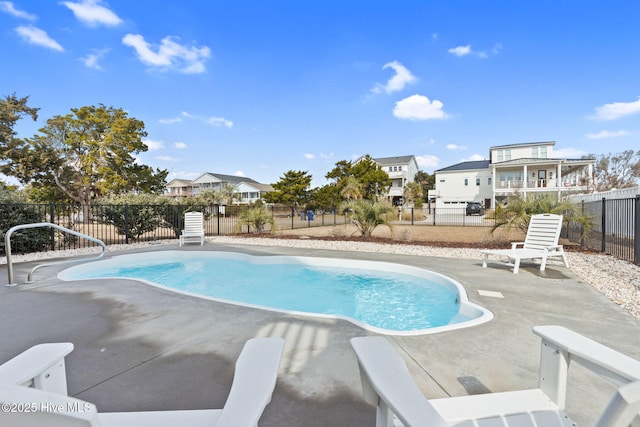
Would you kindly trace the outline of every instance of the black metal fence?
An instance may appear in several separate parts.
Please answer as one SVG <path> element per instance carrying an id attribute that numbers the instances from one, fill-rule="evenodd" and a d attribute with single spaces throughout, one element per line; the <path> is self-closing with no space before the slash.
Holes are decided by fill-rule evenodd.
<path id="1" fill-rule="evenodd" d="M 582 202 L 582 209 L 584 213 L 593 218 L 593 228 L 585 234 L 583 227 L 579 224 L 572 222 L 564 230 L 566 238 L 581 245 L 616 257 L 640 265 L 640 206 L 640 194 L 634 198 L 618 199 L 608 199 L 604 198 L 598 201 Z"/>
<path id="2" fill-rule="evenodd" d="M 12 226 L 40 222 L 50 222 L 79 232 L 101 240 L 108 244 L 122 244 L 169 239 L 177 239 L 183 227 L 184 213 L 188 210 L 197 210 L 204 213 L 205 234 L 209 236 L 252 233 L 251 226 L 242 222 L 241 215 L 246 206 L 182 206 L 177 204 L 157 205 L 98 205 L 51 204 L 0 204 L 0 254 L 4 254 L 4 235 Z M 594 226 L 586 235 L 580 225 L 572 222 L 563 231 L 562 236 L 572 242 L 640 265 L 640 240 L 636 238 L 640 233 L 640 196 L 628 199 L 603 199 L 598 202 L 582 202 L 582 211 L 594 218 Z M 426 207 L 419 209 L 409 208 L 399 209 L 392 219 L 394 223 L 417 226 L 477 226 L 492 227 L 496 221 L 484 212 L 480 215 L 467 215 L 464 207 L 440 208 Z M 54 230 L 42 228 L 16 231 L 12 240 L 12 252 L 19 253 L 63 249 L 72 249 L 93 246 L 93 242 Z M 289 207 L 271 207 L 275 230 L 282 230 L 345 224 L 348 218 L 341 212 L 296 210 Z M 271 230 L 270 224 L 264 231 Z"/>

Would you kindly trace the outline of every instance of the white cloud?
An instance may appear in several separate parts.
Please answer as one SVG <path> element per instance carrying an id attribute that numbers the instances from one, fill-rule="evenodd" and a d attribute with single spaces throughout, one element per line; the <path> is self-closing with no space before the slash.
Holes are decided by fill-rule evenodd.
<path id="1" fill-rule="evenodd" d="M 160 150 L 160 149 L 164 148 L 164 142 L 160 141 L 156 141 L 149 139 L 147 139 L 143 141 L 147 146 L 150 151 Z"/>
<path id="2" fill-rule="evenodd" d="M 179 122 L 183 121 L 181 117 L 174 117 L 176 118 L 163 119 L 159 119 L 159 122 L 163 124 L 170 124 Z"/>
<path id="3" fill-rule="evenodd" d="M 187 112 L 185 111 L 180 114 L 183 116 L 188 118 L 192 118 L 194 117 Z"/>
<path id="4" fill-rule="evenodd" d="M 629 132 L 625 130 L 614 131 L 602 130 L 601 132 L 588 134 L 585 136 L 589 139 L 596 139 L 613 138 L 618 137 L 625 136 L 629 135 Z"/>
<path id="5" fill-rule="evenodd" d="M 229 128 L 233 127 L 233 122 L 224 118 L 220 117 L 211 117 L 206 120 L 206 122 L 216 127 L 220 127 L 223 126 Z"/>
<path id="6" fill-rule="evenodd" d="M 449 49 L 448 52 L 456 56 L 461 57 L 469 55 L 473 55 L 482 58 L 487 58 L 491 55 L 497 55 L 502 48 L 502 44 L 498 43 L 491 49 L 487 51 L 476 51 L 471 48 L 471 45 L 461 46 Z"/>
<path id="7" fill-rule="evenodd" d="M 163 155 L 161 156 L 157 156 L 156 159 L 159 160 L 169 162 L 176 162 L 180 160 L 178 159 L 167 155 Z"/>
<path id="8" fill-rule="evenodd" d="M 449 48 L 448 52 L 453 54 L 456 56 L 460 57 L 465 56 L 471 54 L 471 48 L 470 44 L 465 46 L 460 46 L 453 48 Z"/>
<path id="9" fill-rule="evenodd" d="M 454 144 L 447 144 L 446 147 L 449 150 L 453 150 L 451 151 L 458 150 L 465 150 L 468 148 L 465 146 L 461 146 Z"/>
<path id="10" fill-rule="evenodd" d="M 97 50 L 97 49 L 85 57 L 81 58 L 86 67 L 95 69 L 99 70 L 103 70 L 99 63 L 99 62 L 104 56 L 108 51 L 108 49 Z"/>
<path id="11" fill-rule="evenodd" d="M 19 18 L 33 21 L 37 19 L 37 16 L 22 10 L 16 9 L 12 2 L 8 1 L 0 1 L 0 11 L 7 13 L 15 17 Z"/>
<path id="12" fill-rule="evenodd" d="M 603 120 L 605 121 L 618 119 L 625 116 L 640 113 L 640 96 L 637 101 L 627 102 L 617 102 L 606 104 L 595 108 L 595 115 L 590 118 L 598 120 Z"/>
<path id="13" fill-rule="evenodd" d="M 448 118 L 450 116 L 442 110 L 443 106 L 442 102 L 438 100 L 431 101 L 428 97 L 416 94 L 396 102 L 393 112 L 394 116 L 402 119 L 417 120 L 442 119 Z"/>
<path id="14" fill-rule="evenodd" d="M 189 74 L 202 73 L 206 71 L 204 61 L 210 56 L 211 52 L 207 46 L 199 47 L 188 47 L 178 43 L 178 38 L 170 36 L 163 38 L 159 46 L 154 46 L 146 42 L 143 36 L 138 34 L 126 34 L 122 40 L 123 44 L 134 48 L 140 60 L 147 65 L 164 70 L 174 69 Z"/>
<path id="15" fill-rule="evenodd" d="M 313 154 L 309 153 L 305 153 L 303 156 L 307 159 L 311 160 L 316 158 L 317 157 Z"/>
<path id="16" fill-rule="evenodd" d="M 83 0 L 79 2 L 66 1 L 61 3 L 68 8 L 74 13 L 75 17 L 86 25 L 94 27 L 99 25 L 112 26 L 116 26 L 123 22 L 114 12 L 100 4 L 102 0 Z"/>
<path id="17" fill-rule="evenodd" d="M 188 148 L 187 144 L 182 142 L 176 142 L 175 144 L 174 142 L 174 147 L 178 149 L 184 149 Z"/>
<path id="18" fill-rule="evenodd" d="M 436 168 L 440 164 L 440 160 L 437 156 L 431 155 L 417 155 L 416 158 L 417 162 L 420 167 L 428 169 L 432 169 Z"/>
<path id="19" fill-rule="evenodd" d="M 395 75 L 384 85 L 379 83 L 370 90 L 374 93 L 390 93 L 402 90 L 407 84 L 414 83 L 417 79 L 407 68 L 397 61 L 386 63 L 382 68 L 383 69 L 391 68 L 395 71 Z"/>
<path id="20" fill-rule="evenodd" d="M 64 51 L 63 47 L 60 44 L 50 37 L 48 35 L 45 31 L 39 28 L 32 26 L 18 26 L 15 30 L 25 41 L 31 44 L 37 45 L 58 51 Z"/>
<path id="21" fill-rule="evenodd" d="M 239 170 L 234 173 L 235 176 L 246 177 L 246 176 L 243 171 Z"/>

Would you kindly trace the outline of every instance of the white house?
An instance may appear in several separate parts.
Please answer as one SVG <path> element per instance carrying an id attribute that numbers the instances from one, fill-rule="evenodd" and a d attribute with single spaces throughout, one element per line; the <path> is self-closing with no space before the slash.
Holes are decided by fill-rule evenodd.
<path id="1" fill-rule="evenodd" d="M 383 171 L 387 173 L 392 182 L 391 186 L 388 193 L 381 196 L 389 198 L 393 205 L 401 205 L 404 189 L 407 183 L 413 182 L 418 171 L 418 166 L 417 161 L 414 155 L 401 156 L 378 158 L 374 158 L 373 161 L 380 165 Z"/>
<path id="2" fill-rule="evenodd" d="M 176 199 L 190 197 L 192 196 L 194 191 L 198 186 L 193 184 L 191 180 L 179 179 L 174 179 L 167 183 L 165 190 L 165 195 L 171 198 Z"/>
<path id="3" fill-rule="evenodd" d="M 269 184 L 262 184 L 250 178 L 239 176 L 205 172 L 193 181 L 174 179 L 167 184 L 165 194 L 170 197 L 187 197 L 196 196 L 207 190 L 215 190 L 223 185 L 230 184 L 235 187 L 235 195 L 234 202 L 237 204 L 248 204 L 253 203 L 260 199 L 267 192 L 274 190 Z"/>
<path id="4" fill-rule="evenodd" d="M 507 196 L 518 193 L 524 196 L 529 194 L 554 192 L 559 195 L 590 191 L 593 187 L 593 171 L 594 159 L 566 159 L 553 157 L 553 148 L 556 142 L 550 141 L 496 146 L 490 147 L 490 160 L 468 162 L 464 162 L 435 171 L 435 191 L 430 192 L 430 197 L 435 198 L 436 207 L 448 207 L 463 206 L 472 201 L 481 202 L 487 208 L 495 207 L 496 201 L 504 200 Z"/>

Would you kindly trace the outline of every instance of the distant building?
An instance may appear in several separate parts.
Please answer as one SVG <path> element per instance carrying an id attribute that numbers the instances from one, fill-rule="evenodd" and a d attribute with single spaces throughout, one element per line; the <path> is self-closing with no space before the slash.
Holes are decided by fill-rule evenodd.
<path id="1" fill-rule="evenodd" d="M 394 205 L 402 205 L 404 189 L 407 183 L 413 182 L 418 171 L 418 166 L 417 161 L 414 155 L 374 158 L 373 159 L 387 174 L 391 180 L 392 184 L 388 192 L 379 196 L 386 197 Z"/>
<path id="2" fill-rule="evenodd" d="M 193 185 L 191 180 L 179 179 L 174 179 L 167 183 L 165 190 L 165 195 L 173 199 L 177 199 L 184 198 L 192 196 L 197 185 Z"/>
<path id="3" fill-rule="evenodd" d="M 247 204 L 254 203 L 262 198 L 262 195 L 273 190 L 272 186 L 267 184 L 262 184 L 250 178 L 246 177 L 205 172 L 201 175 L 192 181 L 180 179 L 174 179 L 167 184 L 165 194 L 169 197 L 176 198 L 196 196 L 207 190 L 214 190 L 224 185 L 229 184 L 235 187 L 235 194 L 234 203 L 239 204 Z"/>
<path id="4" fill-rule="evenodd" d="M 550 141 L 495 146 L 491 147 L 489 160 L 463 162 L 435 171 L 435 189 L 429 192 L 429 199 L 435 199 L 436 207 L 464 207 L 469 202 L 480 202 L 487 208 L 495 207 L 496 202 L 516 193 L 523 195 L 554 192 L 559 195 L 590 191 L 593 187 L 593 171 L 594 159 L 575 159 L 553 158 L 553 147 L 556 142 Z"/>

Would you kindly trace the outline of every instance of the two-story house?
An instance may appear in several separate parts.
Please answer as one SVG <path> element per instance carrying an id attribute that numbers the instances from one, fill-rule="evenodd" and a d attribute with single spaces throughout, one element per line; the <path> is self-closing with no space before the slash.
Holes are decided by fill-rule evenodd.
<path id="1" fill-rule="evenodd" d="M 452 207 L 463 205 L 470 201 L 481 202 L 487 208 L 493 207 L 508 196 L 517 193 L 525 197 L 530 194 L 536 194 L 553 192 L 559 195 L 581 192 L 589 192 L 593 187 L 593 171 L 594 159 L 569 159 L 553 157 L 553 148 L 556 142 L 550 141 L 495 146 L 491 147 L 489 160 L 464 162 L 435 171 L 436 190 L 430 193 L 436 199 L 436 207 Z"/>
<path id="2" fill-rule="evenodd" d="M 402 205 L 402 198 L 406 184 L 414 181 L 416 173 L 419 171 L 417 161 L 414 155 L 408 155 L 406 156 L 401 156 L 378 158 L 373 159 L 388 175 L 392 182 L 392 184 L 387 194 L 381 195 L 388 198 L 394 206 L 398 205 Z"/>
<path id="3" fill-rule="evenodd" d="M 214 190 L 228 184 L 234 186 L 234 203 L 239 204 L 247 204 L 254 203 L 261 199 L 262 195 L 273 190 L 272 186 L 267 184 L 262 184 L 250 178 L 240 176 L 211 173 L 207 172 L 192 181 L 180 179 L 174 179 L 167 184 L 165 194 L 170 197 L 175 198 L 196 196 L 207 190 Z"/>

